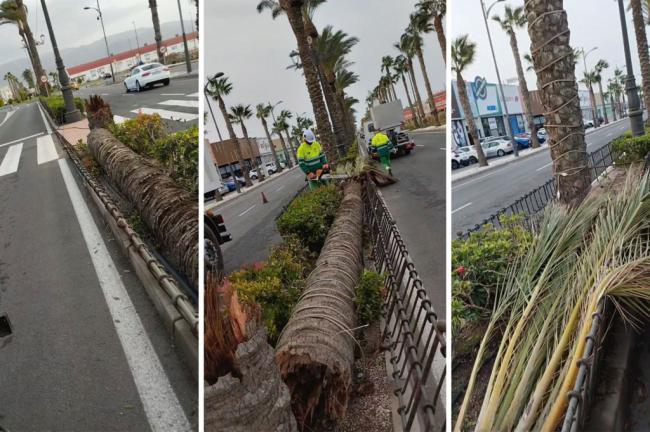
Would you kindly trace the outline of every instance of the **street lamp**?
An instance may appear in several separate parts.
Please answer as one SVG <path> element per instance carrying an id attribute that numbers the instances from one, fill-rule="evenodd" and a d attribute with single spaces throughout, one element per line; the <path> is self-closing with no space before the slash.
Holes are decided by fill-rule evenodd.
<path id="1" fill-rule="evenodd" d="M 642 136 L 645 132 L 643 122 L 643 113 L 637 88 L 632 67 L 631 57 L 625 16 L 625 12 L 622 0 L 618 0 L 619 12 L 623 39 L 627 73 L 626 82 L 626 91 L 628 99 L 628 115 L 630 119 L 633 136 Z"/>
<path id="2" fill-rule="evenodd" d="M 587 55 L 599 48 L 595 47 L 589 50 L 590 51 L 585 52 L 584 48 L 581 48 L 580 51 L 582 55 L 584 67 L 584 72 L 585 74 L 589 71 L 588 70 L 586 61 Z M 595 102 L 594 100 L 592 107 L 592 114 L 594 121 L 594 126 L 595 128 L 599 127 L 599 122 L 597 116 L 596 108 L 595 106 Z M 587 84 L 588 87 L 592 84 Z"/>
<path id="3" fill-rule="evenodd" d="M 104 24 L 103 17 L 99 3 L 99 0 L 96 0 L 97 8 L 87 6 L 82 9 L 87 10 L 95 10 L 98 14 L 97 18 L 101 23 L 107 54 L 109 58 L 110 68 L 111 70 L 112 82 L 115 83 L 115 75 L 113 67 L 112 55 L 110 53 L 109 46 L 107 40 Z"/>
<path id="4" fill-rule="evenodd" d="M 137 30 L 136 25 L 134 21 L 132 21 L 134 31 L 136 40 L 137 49 L 137 53 L 136 53 L 138 61 L 139 64 L 140 58 L 140 48 Z"/>
<path id="5" fill-rule="evenodd" d="M 45 0 L 41 0 L 41 4 L 43 12 L 55 57 L 55 61 L 59 77 L 59 81 L 62 89 L 62 96 L 63 96 L 66 113 L 64 118 L 67 123 L 75 122 L 81 120 L 82 118 L 81 114 L 74 104 L 74 98 L 72 90 L 69 84 L 69 79 L 59 52 L 46 4 L 45 5 Z"/>
<path id="6" fill-rule="evenodd" d="M 40 88 L 44 88 L 47 96 L 49 97 L 49 91 L 46 84 L 41 81 L 41 77 L 39 76 L 35 67 L 34 66 L 34 59 L 31 51 L 28 45 L 24 41 L 21 48 L 25 49 L 28 55 L 34 76 L 35 83 L 34 84 L 36 92 Z M 41 33 L 39 40 L 34 40 L 35 50 L 37 46 L 45 45 L 45 35 Z"/>
<path id="7" fill-rule="evenodd" d="M 223 141 L 212 107 L 210 101 L 210 99 L 208 91 L 208 86 L 212 80 L 216 80 L 216 79 L 221 77 L 225 74 L 222 72 L 218 72 L 220 73 L 216 73 L 213 77 L 208 79 L 208 82 L 205 83 L 204 88 L 204 93 L 211 115 L 214 124 L 217 131 L 218 135 L 220 141 Z"/>
<path id="8" fill-rule="evenodd" d="M 270 101 L 268 103 L 269 106 L 271 106 L 271 114 L 274 124 L 278 123 L 274 115 L 274 111 L 275 107 L 283 103 L 283 101 L 281 100 L 272 105 Z M 289 166 L 293 165 L 292 164 L 290 157 L 285 148 L 283 152 L 286 160 L 286 164 Z M 278 129 L 277 133 L 279 136 L 282 141 L 283 139 L 280 131 Z M 291 147 L 291 143 L 289 142 L 286 144 Z"/>
<path id="9" fill-rule="evenodd" d="M 486 9 L 484 2 L 484 0 L 480 0 L 485 24 L 487 32 L 493 60 L 497 76 L 500 93 L 504 106 L 506 127 L 511 140 L 513 151 L 515 157 L 519 156 L 517 143 L 514 139 L 514 136 L 510 122 L 507 104 L 504 93 L 501 79 L 495 54 L 488 22 L 489 11 L 498 3 L 505 1 L 506 0 L 496 0 Z M 530 132 L 534 134 L 534 131 Z"/>
<path id="10" fill-rule="evenodd" d="M 177 0 L 178 7 L 181 25 L 185 56 L 187 72 L 188 74 L 192 72 L 190 57 L 188 46 L 187 39 L 185 31 L 183 19 L 181 7 L 180 0 Z"/>

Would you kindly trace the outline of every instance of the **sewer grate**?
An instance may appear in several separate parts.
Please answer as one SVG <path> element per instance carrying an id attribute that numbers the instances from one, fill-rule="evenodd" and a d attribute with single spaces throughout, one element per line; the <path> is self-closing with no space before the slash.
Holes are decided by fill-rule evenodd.
<path id="1" fill-rule="evenodd" d="M 12 329 L 11 324 L 7 315 L 1 315 L 0 318 L 0 338 L 3 338 L 12 334 Z"/>

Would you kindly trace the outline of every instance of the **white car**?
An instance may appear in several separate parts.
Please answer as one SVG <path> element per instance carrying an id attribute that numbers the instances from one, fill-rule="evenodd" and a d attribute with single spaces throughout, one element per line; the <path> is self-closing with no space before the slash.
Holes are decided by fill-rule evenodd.
<path id="1" fill-rule="evenodd" d="M 159 63 L 149 63 L 134 67 L 132 70 L 130 75 L 124 80 L 124 84 L 127 93 L 131 91 L 140 91 L 144 88 L 148 88 L 152 87 L 156 84 L 162 84 L 166 86 L 170 84 L 170 75 L 169 68 Z"/>
<path id="2" fill-rule="evenodd" d="M 512 142 L 509 140 L 501 138 L 487 140 L 481 144 L 483 149 L 484 154 L 486 158 L 495 157 L 501 157 L 507 154 L 513 152 Z"/>
<path id="3" fill-rule="evenodd" d="M 593 120 L 590 120 L 583 118 L 583 124 L 585 129 L 592 128 L 594 127 L 594 124 Z"/>
<path id="4" fill-rule="evenodd" d="M 277 172 L 277 168 L 275 164 L 276 163 L 270 162 L 265 164 L 266 172 L 267 170 L 268 175 L 271 175 Z"/>
<path id="5" fill-rule="evenodd" d="M 455 151 L 458 155 L 460 159 L 462 165 L 470 165 L 478 162 L 478 157 L 475 149 L 471 146 L 466 146 L 464 147 L 457 147 Z"/>

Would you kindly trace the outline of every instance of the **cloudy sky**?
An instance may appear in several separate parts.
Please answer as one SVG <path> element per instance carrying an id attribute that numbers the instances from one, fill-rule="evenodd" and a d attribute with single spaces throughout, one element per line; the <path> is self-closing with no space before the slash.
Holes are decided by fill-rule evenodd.
<path id="1" fill-rule="evenodd" d="M 83 10 L 84 6 L 96 7 L 96 0 L 47 0 L 46 2 L 58 44 L 61 49 L 78 47 L 98 40 L 103 37 L 100 24 L 96 19 L 96 14 L 92 11 Z M 146 0 L 99 0 L 104 19 L 107 34 L 110 40 L 109 35 L 132 30 L 134 21 L 138 28 L 152 27 L 151 14 Z M 3 62 L 27 56 L 15 27 L 10 25 L 2 25 L 0 29 L 0 58 Z M 30 27 L 37 39 L 43 33 L 46 37 L 46 45 L 38 50 L 42 52 L 52 46 L 47 41 L 49 37 L 43 16 L 40 0 L 23 0 L 28 9 Z M 158 0 L 158 9 L 161 22 L 179 21 L 177 0 Z M 193 19 L 195 9 L 191 0 L 181 0 L 185 20 Z"/>
<path id="2" fill-rule="evenodd" d="M 566 0 L 563 5 L 567 11 L 569 25 L 571 32 L 571 45 L 576 48 L 584 47 L 585 51 L 598 47 L 587 56 L 587 68 L 592 68 L 599 59 L 606 59 L 611 67 L 604 72 L 605 81 L 613 75 L 613 71 L 616 66 L 625 71 L 625 61 L 617 1 L 609 0 Z M 479 0 L 455 0 L 450 8 L 450 32 L 456 37 L 463 34 L 469 34 L 471 40 L 477 43 L 477 53 L 475 61 L 464 74 L 465 80 L 473 80 L 477 75 L 484 76 L 491 82 L 496 82 L 496 74 L 492 60 Z M 510 78 L 517 78 L 514 60 L 507 35 L 496 22 L 490 20 L 490 27 L 501 77 L 504 82 Z M 627 21 L 633 65 L 637 86 L 641 82 L 636 43 L 633 27 L 631 13 L 627 12 Z M 517 32 L 519 47 L 521 55 L 530 52 L 530 41 L 526 29 L 522 29 Z M 523 5 L 523 0 L 508 0 L 502 4 L 495 5 L 490 12 L 491 16 L 504 14 L 504 5 L 509 4 L 514 7 Z M 536 78 L 533 72 L 529 72 L 526 77 L 530 89 L 537 89 Z M 581 79 L 584 69 L 582 59 L 576 67 L 576 75 Z M 485 0 L 486 6 L 492 4 L 492 0 Z"/>
<path id="3" fill-rule="evenodd" d="M 303 76 L 299 71 L 285 69 L 290 63 L 289 52 L 296 48 L 296 42 L 285 15 L 272 20 L 269 11 L 259 15 L 256 10 L 257 0 L 213 0 L 205 2 L 204 42 L 205 46 L 204 56 L 206 76 L 222 70 L 231 78 L 234 88 L 226 102 L 231 105 L 242 103 L 254 106 L 261 102 L 284 102 L 276 110 L 283 108 L 298 114 L 312 111 Z M 328 25 L 361 39 L 348 58 L 355 63 L 352 68 L 360 77 L 360 82 L 351 88 L 351 94 L 362 102 L 356 107 L 358 111 L 364 111 L 366 94 L 375 87 L 380 77 L 381 57 L 385 55 L 395 56 L 399 53 L 393 47 L 408 24 L 409 16 L 418 0 L 330 0 L 317 10 L 314 20 L 319 30 Z M 435 34 L 425 35 L 425 59 L 434 92 L 445 88 L 444 65 Z M 264 136 L 264 132 L 258 119 L 252 119 L 247 126 L 251 136 Z M 220 130 L 226 132 L 215 103 L 215 108 Z M 207 126 L 208 136 L 216 138 L 216 134 L 210 132 L 213 124 L 210 120 Z M 424 83 L 420 81 L 420 92 L 425 97 Z M 403 85 L 396 87 L 403 100 Z"/>

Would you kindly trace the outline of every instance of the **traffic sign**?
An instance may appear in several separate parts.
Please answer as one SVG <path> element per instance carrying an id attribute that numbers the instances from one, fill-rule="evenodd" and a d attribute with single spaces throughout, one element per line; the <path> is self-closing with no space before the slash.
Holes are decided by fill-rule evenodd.
<path id="1" fill-rule="evenodd" d="M 162 46 L 161 45 L 160 52 L 164 54 L 164 52 L 165 54 L 167 50 L 166 46 Z"/>
<path id="2" fill-rule="evenodd" d="M 43 75 L 40 79 L 42 83 L 47 83 L 48 81 L 48 80 L 47 76 Z"/>

